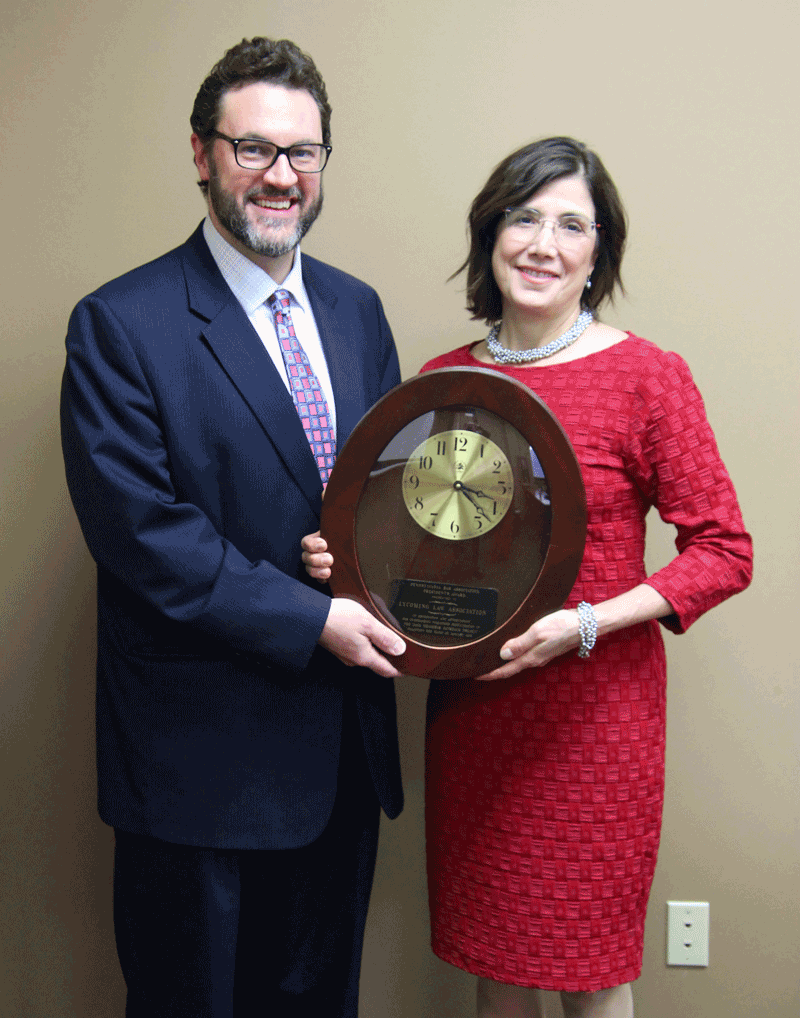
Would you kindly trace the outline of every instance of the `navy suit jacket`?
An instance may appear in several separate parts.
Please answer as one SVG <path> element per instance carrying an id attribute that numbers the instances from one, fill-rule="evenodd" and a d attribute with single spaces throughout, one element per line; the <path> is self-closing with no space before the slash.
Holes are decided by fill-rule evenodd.
<path id="1" fill-rule="evenodd" d="M 251 324 L 219 272 L 199 228 L 185 245 L 105 285 L 79 303 L 70 319 L 62 400 L 62 437 L 69 491 L 98 572 L 97 728 L 100 814 L 109 825 L 178 843 L 221 848 L 290 848 L 309 843 L 321 833 L 334 805 L 344 697 L 356 705 L 375 787 L 385 813 L 395 817 L 402 807 L 393 683 L 366 670 L 348 668 L 317 645 L 329 608 L 329 594 L 307 578 L 301 560 L 300 538 L 318 529 L 322 491 L 320 478 L 291 397 Z M 338 448 L 373 402 L 399 382 L 399 361 L 377 293 L 349 275 L 304 255 L 303 276 L 329 366 L 336 407 Z"/>

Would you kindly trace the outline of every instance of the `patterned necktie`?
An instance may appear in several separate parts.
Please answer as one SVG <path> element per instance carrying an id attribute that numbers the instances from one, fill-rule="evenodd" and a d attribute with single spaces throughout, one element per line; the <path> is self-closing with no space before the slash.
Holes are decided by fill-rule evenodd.
<path id="1" fill-rule="evenodd" d="M 296 337 L 290 311 L 290 293 L 284 289 L 279 289 L 269 298 L 268 302 L 274 318 L 279 344 L 286 368 L 295 405 L 317 465 L 324 488 L 330 476 L 336 454 L 335 434 L 331 425 L 328 405 L 318 380 L 301 345 Z"/>

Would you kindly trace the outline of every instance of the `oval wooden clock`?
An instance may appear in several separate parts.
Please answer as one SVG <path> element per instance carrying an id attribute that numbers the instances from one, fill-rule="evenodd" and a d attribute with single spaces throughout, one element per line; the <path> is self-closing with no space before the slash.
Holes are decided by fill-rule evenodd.
<path id="1" fill-rule="evenodd" d="M 580 568 L 586 535 L 586 501 L 580 470 L 570 442 L 550 410 L 529 388 L 501 373 L 482 368 L 445 368 L 416 376 L 385 395 L 359 423 L 339 453 L 323 499 L 321 531 L 335 560 L 330 583 L 335 596 L 352 597 L 405 639 L 407 653 L 391 660 L 405 673 L 427 678 L 461 678 L 481 675 L 500 665 L 499 650 L 505 641 L 564 604 Z"/>

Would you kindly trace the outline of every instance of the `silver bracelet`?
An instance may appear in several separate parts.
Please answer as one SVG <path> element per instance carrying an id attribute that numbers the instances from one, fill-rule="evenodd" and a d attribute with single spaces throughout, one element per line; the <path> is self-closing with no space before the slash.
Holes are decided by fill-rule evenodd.
<path id="1" fill-rule="evenodd" d="M 578 604 L 577 609 L 579 625 L 580 644 L 576 654 L 583 659 L 588 658 L 591 651 L 595 644 L 597 636 L 597 620 L 593 607 L 587 602 L 583 601 Z"/>

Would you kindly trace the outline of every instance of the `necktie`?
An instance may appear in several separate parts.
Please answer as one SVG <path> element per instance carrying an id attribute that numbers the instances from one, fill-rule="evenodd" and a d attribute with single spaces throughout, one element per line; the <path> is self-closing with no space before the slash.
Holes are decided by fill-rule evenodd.
<path id="1" fill-rule="evenodd" d="M 295 405 L 317 465 L 324 488 L 330 476 L 336 454 L 335 434 L 331 425 L 328 405 L 318 380 L 301 345 L 296 337 L 290 311 L 290 293 L 283 288 L 273 293 L 268 302 L 274 318 L 279 344 L 286 368 Z"/>

